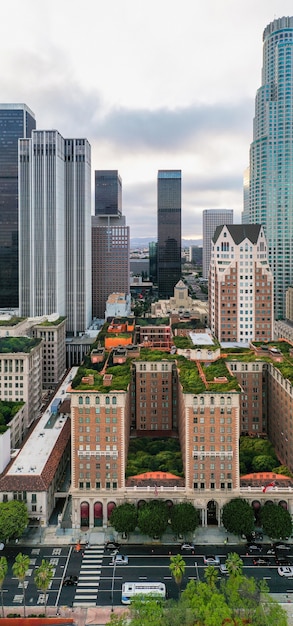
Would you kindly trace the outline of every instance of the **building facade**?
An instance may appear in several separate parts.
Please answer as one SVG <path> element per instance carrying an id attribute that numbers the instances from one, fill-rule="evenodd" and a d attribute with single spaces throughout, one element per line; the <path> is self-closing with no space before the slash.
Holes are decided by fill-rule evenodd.
<path id="1" fill-rule="evenodd" d="M 292 221 L 293 203 L 293 123 L 292 97 L 293 91 L 293 17 L 282 17 L 271 22 L 265 29 L 263 35 L 263 54 L 262 83 L 257 92 L 255 103 L 255 114 L 253 126 L 253 139 L 250 149 L 249 184 L 249 206 L 245 216 L 245 221 L 249 212 L 249 223 L 258 223 L 263 224 L 267 241 L 269 262 L 274 278 L 274 314 L 276 319 L 283 319 L 285 315 L 285 297 L 286 291 L 293 281 L 293 225 Z"/>
<path id="2" fill-rule="evenodd" d="M 255 224 L 245 225 L 227 225 L 217 227 L 212 242 L 212 246 L 209 279 L 209 313 L 211 330 L 220 342 L 242 342 L 247 344 L 252 340 L 270 341 L 273 336 L 273 277 L 268 264 L 266 240 L 262 226 Z"/>
<path id="3" fill-rule="evenodd" d="M 160 298 L 168 298 L 172 296 L 174 287 L 181 277 L 181 170 L 159 170 L 157 182 L 157 217 L 158 233 L 157 266 L 158 294 Z"/>
<path id="4" fill-rule="evenodd" d="M 66 371 L 66 318 L 62 317 L 52 321 L 46 320 L 34 325 L 32 329 L 32 336 L 38 338 L 42 339 L 43 345 L 43 370 L 42 374 L 43 382 L 43 388 L 53 388 L 57 386 L 64 375 Z"/>
<path id="5" fill-rule="evenodd" d="M 33 131 L 31 139 L 23 139 L 19 141 L 19 272 L 19 295 L 20 313 L 24 316 L 39 316 L 57 313 L 62 316 L 67 316 L 67 332 L 74 335 L 84 331 L 91 321 L 91 258 L 90 147 L 86 139 L 65 140 L 57 131 Z"/>
<path id="6" fill-rule="evenodd" d="M 93 317 L 100 319 L 104 319 L 107 300 L 110 294 L 115 293 L 124 292 L 126 295 L 130 293 L 130 232 L 124 216 L 107 215 L 109 216 L 92 216 L 92 305 Z"/>
<path id="7" fill-rule="evenodd" d="M 122 214 L 122 180 L 117 170 L 95 170 L 95 215 L 116 215 L 118 216 Z"/>
<path id="8" fill-rule="evenodd" d="M 18 307 L 19 298 L 18 287 L 18 139 L 25 137 L 30 137 L 32 131 L 36 125 L 34 113 L 24 104 L 0 104 L 0 297 L 1 307 L 6 308 Z"/>
<path id="9" fill-rule="evenodd" d="M 215 231 L 217 227 L 226 224 L 233 224 L 233 210 L 225 209 L 208 209 L 203 211 L 203 220 L 202 224 L 203 228 L 203 238 L 202 261 L 202 272 L 203 278 L 208 279 L 211 256 L 212 239 L 214 235 Z"/>

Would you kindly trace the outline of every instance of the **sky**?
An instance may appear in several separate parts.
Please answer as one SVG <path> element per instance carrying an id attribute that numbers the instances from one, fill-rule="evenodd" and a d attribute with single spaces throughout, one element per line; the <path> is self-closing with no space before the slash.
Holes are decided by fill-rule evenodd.
<path id="1" fill-rule="evenodd" d="M 0 42 L 0 98 L 3 103 L 15 102 L 26 103 L 36 115 L 37 129 L 56 129 L 65 137 L 86 137 L 91 144 L 93 180 L 95 169 L 117 169 L 122 178 L 123 192 L 123 211 L 131 230 L 131 237 L 156 237 L 157 225 L 156 213 L 157 173 L 159 169 L 182 169 L 182 237 L 189 239 L 202 239 L 202 209 L 228 208 L 234 210 L 234 223 L 240 223 L 243 200 L 243 173 L 249 162 L 249 148 L 252 137 L 255 94 L 261 83 L 262 51 L 262 36 L 265 26 L 276 18 L 293 14 L 293 0 L 147 0 L 14 0 L 1 3 Z"/>

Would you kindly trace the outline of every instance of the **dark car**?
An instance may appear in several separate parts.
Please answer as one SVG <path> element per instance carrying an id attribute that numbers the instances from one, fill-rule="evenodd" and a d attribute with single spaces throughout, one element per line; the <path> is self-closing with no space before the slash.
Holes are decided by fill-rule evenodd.
<path id="1" fill-rule="evenodd" d="M 250 543 L 246 545 L 246 548 L 247 552 L 252 553 L 262 552 L 262 546 L 261 546 L 258 544 L 252 543 Z"/>
<path id="2" fill-rule="evenodd" d="M 106 541 L 105 548 L 107 550 L 119 550 L 120 546 L 120 544 L 114 541 L 108 541 L 107 543 Z"/>
<path id="3" fill-rule="evenodd" d="M 256 566 L 269 566 L 270 564 L 270 560 L 267 558 L 263 558 L 258 557 L 260 558 L 254 558 L 253 561 L 253 565 Z"/>
<path id="4" fill-rule="evenodd" d="M 281 557 L 277 556 L 276 555 L 275 560 L 276 565 L 281 566 L 290 566 L 291 564 L 291 560 L 285 557 Z"/>
<path id="5" fill-rule="evenodd" d="M 71 576 L 66 576 L 63 581 L 63 586 L 72 586 L 77 585 L 78 579 L 78 577 L 73 575 L 69 575 Z"/>

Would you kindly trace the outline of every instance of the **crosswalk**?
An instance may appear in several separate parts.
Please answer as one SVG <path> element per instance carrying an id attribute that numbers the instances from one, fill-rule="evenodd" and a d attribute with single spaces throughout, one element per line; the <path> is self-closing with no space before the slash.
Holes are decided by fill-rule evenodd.
<path id="1" fill-rule="evenodd" d="M 98 546 L 92 546 L 86 548 L 84 551 L 78 582 L 76 589 L 73 607 L 84 606 L 89 607 L 96 606 L 101 574 L 101 569 L 104 551 L 104 547 Z"/>

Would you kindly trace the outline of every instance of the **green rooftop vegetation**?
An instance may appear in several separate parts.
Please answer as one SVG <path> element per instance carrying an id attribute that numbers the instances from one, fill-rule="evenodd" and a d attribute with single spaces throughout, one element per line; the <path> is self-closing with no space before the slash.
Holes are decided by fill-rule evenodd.
<path id="1" fill-rule="evenodd" d="M 164 438 L 162 439 L 145 437 L 130 439 L 127 462 L 126 473 L 126 477 L 138 475 L 142 473 L 159 471 L 162 472 L 169 472 L 179 477 L 183 477 L 183 466 L 179 440 L 174 438 Z"/>
<path id="2" fill-rule="evenodd" d="M 163 351 L 159 350 L 153 350 L 146 348 L 141 348 L 140 352 L 140 356 L 135 360 L 142 361 L 160 361 L 164 359 L 167 360 L 175 361 L 177 357 L 174 355 L 172 355 L 168 352 Z"/>
<path id="3" fill-rule="evenodd" d="M 197 367 L 195 362 L 187 360 L 184 356 L 176 356 L 176 360 L 179 373 L 179 377 L 183 390 L 183 392 L 196 394 L 205 392 L 206 388 L 204 383 L 201 378 Z"/>
<path id="4" fill-rule="evenodd" d="M 94 390 L 103 393 L 108 393 L 111 391 L 126 391 L 131 379 L 131 370 L 130 366 L 131 360 L 128 358 L 125 364 L 108 367 L 106 372 L 108 376 L 110 373 L 113 377 L 110 385 L 104 385 L 103 380 L 103 376 L 94 369 L 92 369 L 81 366 L 72 382 L 72 389 L 89 390 Z M 94 375 L 94 383 L 92 386 L 86 382 L 82 382 L 82 378 L 90 375 Z"/>
<path id="5" fill-rule="evenodd" d="M 210 391 L 217 392 L 240 391 L 239 383 L 235 377 L 231 375 L 227 367 L 224 359 L 219 359 L 215 361 L 204 365 L 202 363 L 202 369 L 205 375 L 207 382 L 209 382 L 208 389 Z M 220 383 L 214 382 L 214 378 L 221 378 L 223 377 L 227 378 L 227 382 Z"/>
<path id="6" fill-rule="evenodd" d="M 161 318 L 136 318 L 136 325 L 139 326 L 169 326 L 170 322 L 170 321 L 169 317 L 165 317 Z"/>
<path id="7" fill-rule="evenodd" d="M 176 348 L 183 349 L 193 349 L 194 347 L 194 345 L 189 336 L 174 336 L 173 338 L 173 342 L 176 347 Z"/>
<path id="8" fill-rule="evenodd" d="M 1 401 L 0 399 L 0 434 L 3 434 L 7 430 L 12 419 L 23 406 L 25 404 L 22 402 L 17 402 Z"/>
<path id="9" fill-rule="evenodd" d="M 28 353 L 43 340 L 39 338 L 19 337 L 6 337 L 4 338 L 0 338 L 0 353 L 14 353 L 21 352 Z"/>
<path id="10" fill-rule="evenodd" d="M 6 320 L 1 320 L 0 318 L 0 326 L 9 327 L 15 326 L 26 319 L 25 317 L 12 316 L 10 319 Z"/>
<path id="11" fill-rule="evenodd" d="M 176 322 L 172 324 L 172 332 L 176 329 L 188 329 L 192 330 L 201 329 L 205 328 L 205 326 L 199 319 L 195 319 L 187 322 Z"/>
<path id="12" fill-rule="evenodd" d="M 59 318 L 53 321 L 44 321 L 37 324 L 37 326 L 49 326 L 49 327 L 53 326 L 57 326 L 63 322 L 66 318 L 65 316 L 60 316 Z"/>

